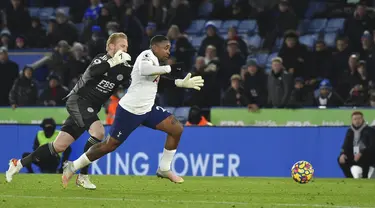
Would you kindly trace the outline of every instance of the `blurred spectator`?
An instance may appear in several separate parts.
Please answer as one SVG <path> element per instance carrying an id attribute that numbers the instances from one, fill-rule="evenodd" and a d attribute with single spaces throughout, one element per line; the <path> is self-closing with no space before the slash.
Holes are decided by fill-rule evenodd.
<path id="1" fill-rule="evenodd" d="M 180 29 L 181 31 L 185 31 L 189 26 L 191 23 L 191 15 L 189 9 L 189 1 L 185 0 L 172 0 L 171 2 L 171 6 L 168 11 L 168 25 L 177 25 Z"/>
<path id="2" fill-rule="evenodd" d="M 262 15 L 262 18 L 258 19 L 258 22 L 260 33 L 265 38 L 264 47 L 271 50 L 273 46 L 277 37 L 283 36 L 286 31 L 291 30 L 296 30 L 298 23 L 298 19 L 294 13 L 289 6 L 289 0 L 281 0 L 278 5 L 278 6 L 275 10 L 267 11 L 265 15 Z"/>
<path id="3" fill-rule="evenodd" d="M 0 47 L 4 47 L 8 49 L 12 48 L 14 46 L 11 43 L 11 35 L 9 31 L 7 30 L 2 30 L 0 34 Z"/>
<path id="4" fill-rule="evenodd" d="M 246 66 L 246 73 L 244 76 L 244 85 L 245 93 L 250 104 L 252 104 L 251 108 L 255 105 L 258 107 L 265 107 L 267 103 L 267 76 L 264 72 L 263 70 L 259 69 L 255 61 L 251 60 L 249 60 Z"/>
<path id="5" fill-rule="evenodd" d="M 352 120 L 352 124 L 347 131 L 341 150 L 338 162 L 346 178 L 375 178 L 375 161 L 374 157 L 375 153 L 375 145 L 374 140 L 375 134 L 374 129 L 368 126 L 365 121 L 362 112 L 357 111 L 352 113 L 351 120 Z"/>
<path id="6" fill-rule="evenodd" d="M 92 14 L 94 19 L 97 20 L 101 12 L 101 7 L 102 9 L 103 5 L 100 0 L 90 0 L 90 4 L 89 8 L 86 9 L 85 14 Z"/>
<path id="7" fill-rule="evenodd" d="M 195 50 L 189 41 L 184 35 L 180 33 L 179 27 L 176 25 L 172 25 L 169 29 L 167 35 L 167 36 L 171 42 L 171 47 L 170 51 L 171 55 L 172 56 L 176 57 L 176 61 L 178 62 L 182 62 L 187 66 L 190 68 L 193 64 L 192 63 Z"/>
<path id="8" fill-rule="evenodd" d="M 148 20 L 155 23 L 158 30 L 159 29 L 164 29 L 165 27 L 167 15 L 167 9 L 165 5 L 163 4 L 162 4 L 161 0 L 152 0 L 152 1 L 149 5 Z"/>
<path id="9" fill-rule="evenodd" d="M 370 107 L 374 108 L 375 106 L 375 95 L 370 95 L 369 102 Z"/>
<path id="10" fill-rule="evenodd" d="M 27 35 L 28 40 L 28 44 L 30 47 L 31 48 L 42 48 L 48 45 L 45 43 L 46 39 L 46 32 L 42 27 L 41 22 L 40 24 L 40 19 L 36 17 L 33 17 L 31 21 L 31 27 L 28 32 Z"/>
<path id="11" fill-rule="evenodd" d="M 247 106 L 248 102 L 248 101 L 245 95 L 243 87 L 241 85 L 241 79 L 240 75 L 236 74 L 235 74 L 230 77 L 231 85 L 227 90 L 226 90 L 222 99 L 221 105 L 223 106 L 227 106 L 238 107 Z"/>
<path id="12" fill-rule="evenodd" d="M 139 19 L 134 13 L 134 11 L 130 8 L 129 7 L 126 11 L 125 15 L 122 19 L 121 24 L 123 27 L 124 32 L 127 34 L 129 43 L 128 53 L 133 57 L 136 57 L 141 51 L 141 47 L 143 36 L 141 35 L 145 33 L 143 24 L 142 23 Z"/>
<path id="13" fill-rule="evenodd" d="M 91 13 L 87 13 L 84 15 L 83 24 L 83 29 L 82 33 L 80 37 L 80 39 L 82 42 L 86 42 L 91 39 L 92 33 L 92 28 L 95 24 L 96 25 L 97 20 L 95 19 L 95 15 Z"/>
<path id="14" fill-rule="evenodd" d="M 222 90 L 226 90 L 230 85 L 229 81 L 231 76 L 234 74 L 240 74 L 240 70 L 243 65 L 245 64 L 246 60 L 243 56 L 239 48 L 238 42 L 236 40 L 232 40 L 227 43 L 227 47 L 226 51 L 221 60 L 221 64 L 219 72 L 220 83 L 221 87 Z"/>
<path id="15" fill-rule="evenodd" d="M 283 60 L 279 57 L 272 59 L 272 70 L 269 76 L 268 77 L 267 85 L 268 93 L 268 103 L 271 107 L 282 108 L 286 106 L 289 101 L 289 99 L 292 89 L 292 76 L 286 72 L 283 66 Z"/>
<path id="16" fill-rule="evenodd" d="M 203 40 L 200 46 L 198 53 L 199 56 L 203 56 L 207 47 L 207 46 L 212 45 L 218 50 L 218 54 L 216 54 L 220 57 L 224 48 L 224 40 L 217 34 L 218 30 L 214 23 L 210 21 L 208 22 L 207 22 L 205 26 L 206 32 L 206 36 Z"/>
<path id="17" fill-rule="evenodd" d="M 71 58 L 69 58 L 66 64 L 67 64 L 67 68 L 68 70 L 66 79 L 64 81 L 64 85 L 67 86 L 71 86 L 71 88 L 70 89 L 74 87 L 74 86 L 78 80 L 78 79 L 84 72 L 89 65 L 90 61 L 86 54 L 85 56 L 85 51 L 84 46 L 80 43 L 74 43 L 71 49 Z"/>
<path id="18" fill-rule="evenodd" d="M 316 106 L 333 107 L 343 106 L 343 101 L 339 95 L 332 89 L 332 86 L 329 80 L 325 79 L 320 82 L 319 87 L 318 93 L 314 101 L 314 105 Z"/>
<path id="19" fill-rule="evenodd" d="M 365 61 L 367 69 L 373 69 L 375 66 L 375 49 L 372 35 L 367 31 L 366 30 L 362 36 L 361 41 L 362 46 L 360 52 L 360 59 Z M 375 78 L 375 72 L 374 70 L 370 70 L 368 75 L 373 79 Z"/>
<path id="20" fill-rule="evenodd" d="M 198 10 L 198 14 L 197 17 L 200 18 L 208 18 L 213 10 L 213 3 L 209 0 L 202 0 L 200 3 Z"/>
<path id="21" fill-rule="evenodd" d="M 185 125 L 188 126 L 213 126 L 213 124 L 208 121 L 207 120 L 202 114 L 200 107 L 194 106 L 192 107 L 191 107 L 189 111 L 188 120 Z"/>
<path id="22" fill-rule="evenodd" d="M 156 24 L 153 22 L 148 22 L 148 23 L 145 29 L 145 34 L 142 40 L 142 43 L 141 50 L 146 50 L 150 48 L 150 41 L 152 37 L 156 35 L 155 33 L 156 31 Z"/>
<path id="23" fill-rule="evenodd" d="M 31 26 L 31 17 L 30 17 L 28 9 L 23 4 L 20 0 L 11 0 L 11 6 L 6 9 L 6 18 L 7 20 L 6 25 L 7 27 L 10 31 L 13 36 L 22 35 L 26 35 L 29 30 Z"/>
<path id="24" fill-rule="evenodd" d="M 306 46 L 300 43 L 298 39 L 298 35 L 294 31 L 290 31 L 285 34 L 284 38 L 284 42 L 278 54 L 279 57 L 282 58 L 284 67 L 287 72 L 295 77 L 304 77 L 306 73 L 305 63 L 307 58 L 308 52 Z"/>
<path id="25" fill-rule="evenodd" d="M 338 82 L 338 85 L 336 89 L 340 96 L 344 98 L 346 98 L 348 96 L 348 92 L 354 87 L 354 85 L 358 84 L 358 74 L 357 69 L 359 62 L 359 58 L 357 54 L 352 54 L 349 58 L 348 64 L 349 66 L 350 67 L 341 73 L 340 78 Z"/>
<path id="26" fill-rule="evenodd" d="M 232 26 L 228 30 L 228 40 L 227 38 L 226 43 L 227 45 L 229 41 L 231 41 L 235 40 L 239 44 L 239 48 L 243 56 L 246 57 L 248 56 L 248 47 L 246 43 L 242 38 L 242 37 L 238 35 L 237 30 L 237 28 Z"/>
<path id="27" fill-rule="evenodd" d="M 105 29 L 108 22 L 113 21 L 114 19 L 114 17 L 112 15 L 109 10 L 109 6 L 108 5 L 104 5 L 101 9 L 97 22 L 97 24 L 101 27 L 99 28 Z"/>
<path id="28" fill-rule="evenodd" d="M 68 93 L 68 89 L 60 84 L 60 79 L 58 76 L 54 75 L 50 75 L 48 78 L 49 84 L 48 82 L 48 87 L 42 92 L 39 99 L 39 103 L 40 105 L 49 106 L 64 106 L 66 101 L 62 100 Z"/>
<path id="29" fill-rule="evenodd" d="M 124 5 L 123 0 L 112 0 L 114 1 L 110 1 L 108 6 L 110 13 L 114 18 L 114 20 L 119 21 L 121 20 L 125 13 L 126 9 L 125 4 Z"/>
<path id="30" fill-rule="evenodd" d="M 108 125 L 112 125 L 113 122 L 115 117 L 116 109 L 118 105 L 119 100 L 125 95 L 125 91 L 123 87 L 119 87 L 116 91 L 110 98 L 108 103 L 106 106 L 106 115 L 107 113 L 106 120 L 106 124 Z"/>
<path id="31" fill-rule="evenodd" d="M 9 102 L 13 109 L 20 106 L 33 106 L 37 104 L 38 95 L 38 91 L 36 83 L 32 76 L 33 76 L 33 68 L 27 67 L 27 66 L 23 69 L 22 74 L 18 79 L 16 79 L 11 90 L 9 94 Z"/>
<path id="32" fill-rule="evenodd" d="M 351 52 L 348 46 L 348 39 L 345 37 L 338 37 L 336 41 L 336 49 L 333 53 L 332 59 L 333 63 L 333 80 L 331 80 L 334 85 L 337 86 L 338 80 L 341 76 L 341 75 L 348 67 L 348 61 L 351 54 Z"/>
<path id="33" fill-rule="evenodd" d="M 24 36 L 20 36 L 16 38 L 15 43 L 15 49 L 21 50 L 22 49 L 26 49 L 27 47 L 26 42 L 26 38 Z"/>
<path id="34" fill-rule="evenodd" d="M 46 45 L 50 48 L 52 48 L 56 46 L 59 41 L 60 37 L 60 34 L 58 34 L 59 31 L 57 29 L 57 23 L 55 18 L 50 18 L 48 22 L 47 31 L 47 41 Z"/>
<path id="35" fill-rule="evenodd" d="M 73 44 L 74 42 L 78 41 L 78 35 L 79 37 L 78 30 L 75 26 L 68 18 L 67 14 L 65 14 L 64 10 L 58 9 L 56 11 L 56 23 L 57 21 L 56 33 L 58 37 L 58 40 L 64 40 L 68 42 L 69 44 Z"/>
<path id="36" fill-rule="evenodd" d="M 330 80 L 333 76 L 332 63 L 332 56 L 330 51 L 328 50 L 324 41 L 318 40 L 315 44 L 315 51 L 312 52 L 310 56 L 310 62 L 309 66 L 305 66 L 307 69 L 305 75 L 308 80 L 307 81 L 309 85 L 315 85 L 316 82 L 326 78 Z"/>
<path id="37" fill-rule="evenodd" d="M 349 93 L 349 97 L 347 101 L 346 100 L 345 105 L 350 106 L 354 106 L 358 107 L 363 106 L 368 106 L 368 96 L 367 92 L 362 85 L 355 85 Z"/>
<path id="38" fill-rule="evenodd" d="M 9 93 L 12 87 L 14 82 L 18 77 L 19 73 L 18 64 L 8 59 L 8 52 L 6 48 L 4 47 L 0 47 L 0 69 L 1 69 L 3 73 L 0 77 L 0 106 L 9 106 Z"/>
<path id="39" fill-rule="evenodd" d="M 204 107 L 219 106 L 220 104 L 220 93 L 219 84 L 217 81 L 217 74 L 218 68 L 216 64 L 216 60 L 209 61 L 203 57 L 197 57 L 195 65 L 193 72 L 193 76 L 201 76 L 205 80 L 205 84 L 200 91 L 193 91 L 190 101 L 190 105 L 195 105 L 202 108 Z M 213 46 L 207 48 L 207 53 L 214 53 Z"/>
<path id="40" fill-rule="evenodd" d="M 106 42 L 105 38 L 100 34 L 102 34 L 101 29 L 99 26 L 96 25 L 92 27 L 92 34 L 91 39 L 87 42 L 89 57 L 91 57 L 92 58 L 101 53 L 105 53 L 106 51 Z"/>
<path id="41" fill-rule="evenodd" d="M 301 108 L 306 107 L 313 106 L 313 95 L 309 88 L 305 86 L 304 82 L 305 83 L 303 78 L 301 77 L 296 77 L 295 80 L 294 88 L 292 91 L 288 105 L 288 107 L 293 108 Z"/>
<path id="42" fill-rule="evenodd" d="M 213 12 L 212 10 L 211 17 L 214 19 L 218 19 L 223 20 L 230 19 L 231 15 L 231 11 L 232 3 L 234 3 L 230 0 L 217 0 L 219 1 L 214 1 L 213 8 Z"/>
<path id="43" fill-rule="evenodd" d="M 355 11 L 353 15 L 348 18 L 345 23 L 345 32 L 351 41 L 354 51 L 359 51 L 361 48 L 361 37 L 364 32 L 364 31 L 368 30 L 369 31 L 373 31 L 374 28 L 373 21 L 369 15 L 367 13 L 367 8 L 366 6 L 362 4 L 358 4 Z"/>
<path id="44" fill-rule="evenodd" d="M 162 80 L 161 79 L 159 89 L 161 89 L 159 94 L 161 94 L 164 96 L 160 96 L 162 105 L 166 106 L 170 106 L 175 107 L 182 106 L 184 101 L 184 89 L 176 87 L 170 87 L 170 85 L 169 85 Z M 169 65 L 171 65 L 176 63 L 176 58 L 172 57 L 170 57 L 167 62 L 166 64 Z"/>

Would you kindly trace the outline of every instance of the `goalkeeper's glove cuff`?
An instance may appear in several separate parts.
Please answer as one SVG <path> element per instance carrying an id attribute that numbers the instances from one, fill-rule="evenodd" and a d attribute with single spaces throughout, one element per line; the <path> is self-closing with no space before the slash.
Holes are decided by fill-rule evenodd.
<path id="1" fill-rule="evenodd" d="M 183 80 L 181 79 L 176 79 L 175 81 L 175 85 L 178 87 L 183 87 Z"/>

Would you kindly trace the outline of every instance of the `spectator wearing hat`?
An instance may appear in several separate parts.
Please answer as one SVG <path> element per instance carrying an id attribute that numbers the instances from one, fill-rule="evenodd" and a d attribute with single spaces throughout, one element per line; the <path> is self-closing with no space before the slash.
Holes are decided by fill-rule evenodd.
<path id="1" fill-rule="evenodd" d="M 29 30 L 27 34 L 28 44 L 30 48 L 43 48 L 48 45 L 44 42 L 46 42 L 46 32 L 42 27 L 41 22 L 40 24 L 40 19 L 36 17 L 32 17 L 31 22 L 31 27 Z"/>
<path id="2" fill-rule="evenodd" d="M 313 106 L 313 95 L 310 89 L 310 88 L 305 86 L 305 82 L 303 78 L 301 77 L 296 77 L 294 83 L 294 88 L 292 91 L 288 105 L 288 107 L 293 108 L 298 108 L 309 107 Z"/>
<path id="3" fill-rule="evenodd" d="M 283 60 L 279 57 L 275 57 L 277 58 L 272 59 L 272 68 L 271 72 L 268 77 L 267 85 L 268 95 L 268 105 L 272 107 L 279 108 L 283 108 L 288 104 L 290 97 L 290 96 L 292 89 L 292 77 L 288 72 L 284 70 L 283 64 Z"/>
<path id="4" fill-rule="evenodd" d="M 0 70 L 2 71 L 2 75 L 0 77 L 0 106 L 9 106 L 9 93 L 13 85 L 14 81 L 18 78 L 19 72 L 18 65 L 14 62 L 8 59 L 8 52 L 6 48 L 4 47 L 0 47 Z"/>
<path id="5" fill-rule="evenodd" d="M 243 65 L 245 64 L 246 60 L 246 59 L 242 54 L 239 48 L 239 44 L 236 40 L 232 40 L 228 42 L 227 41 L 226 51 L 221 60 L 221 65 L 219 73 L 220 82 L 221 84 L 221 88 L 223 91 L 227 89 L 230 85 L 230 81 L 229 83 L 230 77 L 234 74 L 240 74 L 240 70 Z"/>
<path id="6" fill-rule="evenodd" d="M 324 41 L 320 40 L 318 40 L 315 44 L 315 49 L 309 56 L 309 61 L 308 59 L 309 64 L 305 64 L 305 67 L 309 68 L 305 72 L 305 77 L 307 80 L 307 84 L 315 88 L 317 84 L 316 83 L 321 80 L 326 78 L 329 79 L 333 78 L 333 76 L 332 55 L 330 51 L 329 51 Z"/>
<path id="7" fill-rule="evenodd" d="M 33 78 L 33 68 L 27 66 L 23 69 L 22 74 L 18 79 L 16 79 L 11 90 L 10 89 L 9 98 L 9 102 L 13 109 L 20 106 L 34 106 L 37 104 L 38 94 L 37 84 Z"/>
<path id="8" fill-rule="evenodd" d="M 48 78 L 48 86 L 41 94 L 39 98 L 39 103 L 40 105 L 49 106 L 64 106 L 66 102 L 62 99 L 69 93 L 68 89 L 60 84 L 60 79 L 58 76 L 54 75 L 50 75 Z"/>
<path id="9" fill-rule="evenodd" d="M 314 106 L 334 107 L 338 107 L 343 105 L 343 103 L 344 103 L 342 99 L 332 88 L 332 86 L 329 80 L 327 79 L 325 79 L 320 82 L 319 87 L 316 98 L 314 100 Z"/>
<path id="10" fill-rule="evenodd" d="M 10 30 L 11 34 L 15 36 L 22 35 L 26 35 L 29 30 L 31 26 L 31 17 L 30 17 L 28 9 L 23 4 L 21 0 L 11 0 L 11 6 L 9 6 L 6 10 L 6 21 L 7 19 L 6 25 L 9 30 Z"/>
<path id="11" fill-rule="evenodd" d="M 5 29 L 0 32 L 0 47 L 6 47 L 4 48 L 9 49 L 13 47 L 11 40 L 11 33 L 9 32 L 10 31 Z"/>
<path id="12" fill-rule="evenodd" d="M 246 72 L 245 76 L 244 77 L 244 86 L 245 94 L 249 102 L 248 108 L 249 107 L 250 109 L 261 107 L 265 107 L 267 103 L 267 76 L 264 72 L 264 71 L 258 68 L 256 61 L 252 60 L 249 60 L 245 66 Z"/>
<path id="13" fill-rule="evenodd" d="M 185 68 L 189 69 L 188 68 L 194 63 L 192 63 L 193 57 L 195 54 L 195 50 L 194 48 L 189 41 L 187 37 L 180 33 L 180 28 L 176 25 L 172 25 L 169 29 L 167 35 L 171 43 L 171 48 L 170 50 L 171 56 L 175 57 L 177 62 L 183 62 L 186 66 L 190 66 Z"/>
<path id="14" fill-rule="evenodd" d="M 220 57 L 222 53 L 222 49 L 224 49 L 224 41 L 222 37 L 221 37 L 217 34 L 218 30 L 216 26 L 213 21 L 208 21 L 205 26 L 206 32 L 206 36 L 203 40 L 199 49 L 198 54 L 200 56 L 204 56 L 206 48 L 210 45 L 215 46 L 215 47 L 218 51 L 218 54 L 216 54 Z"/>
<path id="15" fill-rule="evenodd" d="M 239 74 L 233 74 L 230 79 L 231 83 L 230 87 L 226 90 L 222 99 L 221 104 L 223 106 L 239 107 L 243 106 L 247 106 L 248 102 L 248 101 L 245 95 L 243 87 L 241 85 L 241 78 Z"/>
<path id="16" fill-rule="evenodd" d="M 87 42 L 88 49 L 88 53 L 89 57 L 94 57 L 98 54 L 105 53 L 106 43 L 106 41 L 103 35 L 101 27 L 97 25 L 93 25 L 91 29 L 92 33 L 91 39 Z"/>
<path id="17" fill-rule="evenodd" d="M 228 42 L 233 41 L 237 41 L 240 50 L 243 56 L 246 57 L 248 56 L 248 47 L 246 43 L 242 38 L 242 37 L 238 35 L 236 27 L 233 26 L 228 29 L 228 40 L 227 38 L 226 43 L 228 46 Z"/>
<path id="18" fill-rule="evenodd" d="M 295 77 L 304 77 L 306 73 L 305 70 L 308 53 L 307 47 L 299 42 L 298 36 L 295 31 L 290 31 L 285 34 L 284 38 L 284 42 L 278 54 L 280 58 L 282 58 L 283 62 L 283 66 L 284 66 L 287 72 Z"/>

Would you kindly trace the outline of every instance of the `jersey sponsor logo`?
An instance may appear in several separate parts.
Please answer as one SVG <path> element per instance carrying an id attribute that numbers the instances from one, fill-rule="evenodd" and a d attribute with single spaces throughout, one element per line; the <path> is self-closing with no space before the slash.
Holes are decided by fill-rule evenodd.
<path id="1" fill-rule="evenodd" d="M 108 93 L 112 91 L 114 89 L 115 85 L 116 84 L 106 80 L 101 80 L 100 83 L 99 82 L 96 88 L 97 89 L 102 92 L 104 93 Z"/>

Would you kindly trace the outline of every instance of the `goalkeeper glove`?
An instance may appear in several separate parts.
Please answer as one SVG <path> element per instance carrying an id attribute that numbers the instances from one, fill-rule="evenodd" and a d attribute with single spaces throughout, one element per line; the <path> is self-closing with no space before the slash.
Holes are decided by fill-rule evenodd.
<path id="1" fill-rule="evenodd" d="M 115 55 L 111 58 L 106 61 L 109 63 L 109 64 L 111 68 L 118 65 L 119 64 L 124 63 L 131 60 L 131 56 L 127 53 L 124 52 L 120 50 L 121 51 L 117 51 Z"/>
<path id="2" fill-rule="evenodd" d="M 204 85 L 204 81 L 201 76 L 196 76 L 191 78 L 191 73 L 188 73 L 186 77 L 183 79 L 177 79 L 175 80 L 175 84 L 177 87 L 186 88 L 192 88 L 199 91 Z"/>

